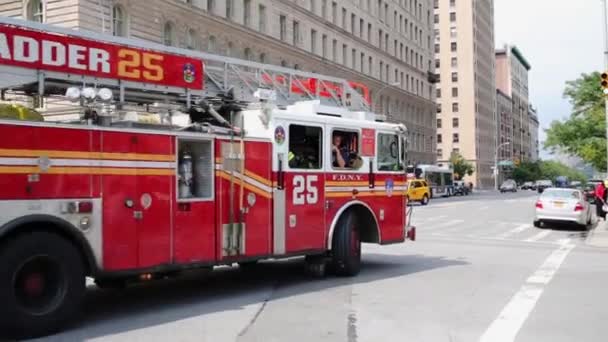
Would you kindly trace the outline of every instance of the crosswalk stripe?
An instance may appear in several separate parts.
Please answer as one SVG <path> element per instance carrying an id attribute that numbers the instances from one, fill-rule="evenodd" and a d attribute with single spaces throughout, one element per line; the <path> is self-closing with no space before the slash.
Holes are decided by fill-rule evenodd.
<path id="1" fill-rule="evenodd" d="M 511 236 L 522 232 L 532 227 L 531 226 L 530 224 L 523 224 L 518 226 L 513 229 L 506 232 L 498 236 L 498 238 L 505 239 Z"/>
<path id="2" fill-rule="evenodd" d="M 524 240 L 526 242 L 534 242 L 542 239 L 546 237 L 552 233 L 552 231 L 548 230 L 544 230 L 529 238 Z"/>

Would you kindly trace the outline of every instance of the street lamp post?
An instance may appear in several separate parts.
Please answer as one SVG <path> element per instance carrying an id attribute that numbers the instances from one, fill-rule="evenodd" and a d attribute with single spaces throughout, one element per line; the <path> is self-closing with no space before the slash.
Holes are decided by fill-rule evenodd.
<path id="1" fill-rule="evenodd" d="M 498 168 L 498 153 L 501 147 L 506 146 L 510 144 L 510 142 L 506 142 L 497 146 L 495 153 L 494 166 L 494 171 L 495 185 L 495 189 L 498 189 L 498 177 L 499 173 Z"/>
<path id="2" fill-rule="evenodd" d="M 604 52 L 605 68 L 604 72 L 608 72 L 608 10 L 606 5 L 606 0 L 601 0 L 602 5 L 603 19 L 603 26 L 602 30 L 604 34 L 604 48 L 605 46 Z M 606 128 L 607 148 L 608 146 L 608 94 L 604 94 L 605 100 L 605 106 Z M 608 171 L 608 147 L 607 149 L 607 173 Z"/>
<path id="3" fill-rule="evenodd" d="M 373 105 L 377 102 L 375 101 L 381 92 L 388 87 L 393 86 L 399 86 L 400 84 L 400 82 L 394 82 L 392 83 L 388 83 L 381 87 L 372 98 L 372 105 Z M 373 109 L 372 110 L 373 112 Z"/>

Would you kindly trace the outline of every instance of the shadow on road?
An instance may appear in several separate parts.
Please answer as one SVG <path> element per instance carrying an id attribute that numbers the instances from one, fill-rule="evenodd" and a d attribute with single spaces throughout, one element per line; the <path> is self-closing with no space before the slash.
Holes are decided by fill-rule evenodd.
<path id="1" fill-rule="evenodd" d="M 582 239 L 582 240 L 586 239 L 589 233 L 597 225 L 597 221 L 591 224 L 591 225 L 584 228 L 575 224 L 567 223 L 544 223 L 542 228 L 557 231 L 566 232 L 570 233 L 566 236 L 569 238 L 576 239 Z"/>
<path id="2" fill-rule="evenodd" d="M 303 259 L 294 259 L 261 263 L 251 270 L 246 271 L 235 268 L 221 268 L 209 274 L 192 273 L 180 278 L 162 280 L 131 287 L 121 291 L 105 291 L 92 286 L 88 288 L 84 311 L 80 321 L 61 334 L 53 336 L 49 340 L 66 340 L 75 341 L 104 336 L 158 325 L 227 310 L 241 310 L 244 306 L 316 291 L 353 284 L 368 283 L 446 267 L 466 265 L 466 261 L 416 255 L 364 254 L 361 272 L 357 277 L 347 278 L 329 277 L 321 280 L 313 279 L 305 275 Z M 272 293 L 271 298 L 262 298 L 264 291 Z M 277 287 L 281 287 L 281 291 L 271 291 Z"/>

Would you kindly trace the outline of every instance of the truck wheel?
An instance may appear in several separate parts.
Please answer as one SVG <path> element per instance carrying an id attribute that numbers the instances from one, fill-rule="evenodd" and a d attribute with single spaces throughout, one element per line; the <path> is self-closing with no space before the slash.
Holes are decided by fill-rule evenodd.
<path id="1" fill-rule="evenodd" d="M 332 249 L 333 267 L 336 273 L 341 276 L 353 276 L 358 274 L 360 270 L 361 256 L 361 244 L 359 232 L 357 227 L 356 216 L 351 212 L 341 217 L 337 224 L 337 230 L 335 231 L 332 243 Z"/>
<path id="2" fill-rule="evenodd" d="M 85 272 L 81 255 L 71 243 L 57 235 L 45 232 L 33 232 L 18 236 L 6 242 L 0 249 L 0 304 L 0 335 L 6 334 L 12 338 L 26 338 L 42 336 L 52 333 L 58 330 L 70 319 L 75 316 L 81 305 L 85 292 Z"/>

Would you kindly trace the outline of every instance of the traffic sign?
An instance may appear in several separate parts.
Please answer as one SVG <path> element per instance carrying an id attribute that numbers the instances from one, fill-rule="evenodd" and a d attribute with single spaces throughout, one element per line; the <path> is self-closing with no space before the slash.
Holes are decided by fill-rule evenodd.
<path id="1" fill-rule="evenodd" d="M 509 160 L 498 161 L 498 166 L 512 166 L 514 165 L 513 161 Z"/>

